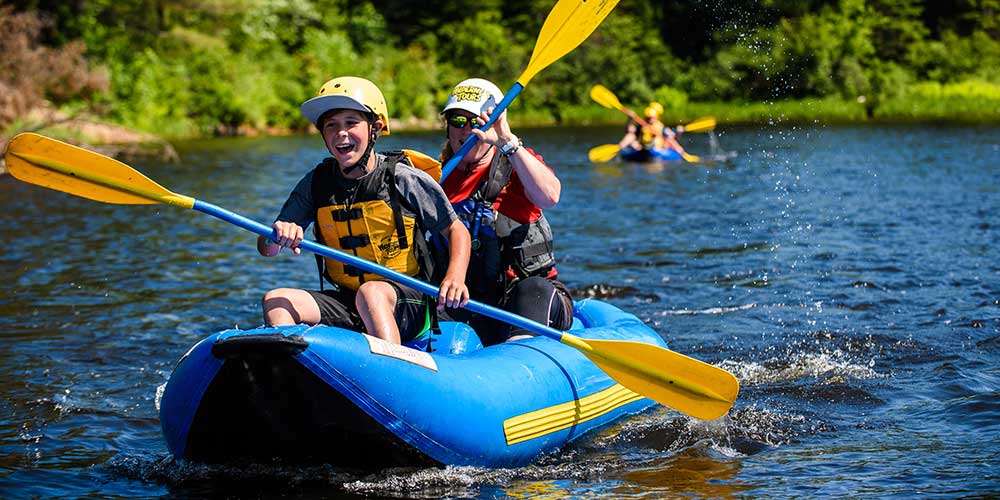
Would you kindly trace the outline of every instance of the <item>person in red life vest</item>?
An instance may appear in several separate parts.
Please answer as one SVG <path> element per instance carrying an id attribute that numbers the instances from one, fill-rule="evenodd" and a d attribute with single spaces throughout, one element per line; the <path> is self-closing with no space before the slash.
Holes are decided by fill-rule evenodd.
<path id="1" fill-rule="evenodd" d="M 317 241 L 407 275 L 427 281 L 433 273 L 433 260 L 423 234 L 430 233 L 449 239 L 450 260 L 444 263 L 437 309 L 465 306 L 470 296 L 465 281 L 470 241 L 468 232 L 435 179 L 414 167 L 403 152 L 375 152 L 373 148 L 378 137 L 389 134 L 387 105 L 381 91 L 371 81 L 355 77 L 342 77 L 327 81 L 315 97 L 303 103 L 301 113 L 319 129 L 330 155 L 301 179 L 287 199 L 273 225 L 276 233 L 272 238 L 259 237 L 257 247 L 262 256 L 273 257 L 285 247 L 300 255 L 304 229 L 314 222 Z M 321 276 L 321 291 L 286 288 L 271 289 L 263 298 L 264 321 L 269 325 L 326 324 L 361 331 L 396 344 L 428 337 L 434 307 L 419 291 L 331 259 L 317 259 Z M 323 278 L 336 288 L 323 291 Z"/>
<path id="2" fill-rule="evenodd" d="M 439 160 L 447 163 L 471 133 L 479 136 L 479 141 L 441 184 L 460 219 L 468 228 L 472 238 L 470 263 L 466 281 L 472 298 L 560 330 L 568 329 L 572 325 L 573 303 L 569 291 L 557 278 L 553 248 L 552 231 L 542 211 L 557 205 L 561 191 L 561 183 L 539 154 L 522 145 L 520 138 L 511 131 L 505 111 L 487 131 L 473 127 L 487 123 L 490 114 L 504 96 L 495 84 L 479 77 L 461 81 L 451 92 L 442 112 L 446 125 L 446 138 Z M 448 314 L 454 319 L 469 323 L 487 346 L 533 336 L 532 332 L 460 310 L 448 309 Z M 434 238 L 433 245 L 438 251 L 446 246 L 440 238 Z"/>

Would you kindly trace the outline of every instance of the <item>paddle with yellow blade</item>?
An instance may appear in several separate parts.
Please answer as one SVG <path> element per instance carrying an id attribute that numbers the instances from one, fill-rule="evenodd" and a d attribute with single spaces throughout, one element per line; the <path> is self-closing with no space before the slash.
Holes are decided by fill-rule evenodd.
<path id="1" fill-rule="evenodd" d="M 597 146 L 589 150 L 588 155 L 589 160 L 594 163 L 603 163 L 609 161 L 615 157 L 621 150 L 620 146 L 617 144 L 606 144 Z"/>
<path id="2" fill-rule="evenodd" d="M 662 131 L 649 128 L 647 122 L 630 109 L 622 105 L 614 93 L 602 85 L 598 84 L 593 86 L 590 91 L 590 95 L 593 100 L 605 107 L 621 111 L 642 127 L 657 135 L 666 142 L 672 142 L 674 147 L 687 162 L 698 162 L 702 160 L 697 156 L 686 153 L 675 141 L 663 135 Z M 618 145 L 602 145 L 591 149 L 588 155 L 592 162 L 606 162 L 613 158 L 619 151 Z M 717 121 L 712 117 L 705 117 L 694 121 L 684 127 L 685 132 L 702 132 L 714 129 Z"/>
<path id="3" fill-rule="evenodd" d="M 707 132 L 713 130 L 717 124 L 715 117 L 702 117 L 684 126 L 684 132 L 691 133 Z"/>
<path id="4" fill-rule="evenodd" d="M 740 385 L 732 374 L 717 367 L 657 346 L 638 342 L 583 339 L 536 322 L 478 302 L 470 301 L 466 308 L 473 312 L 549 337 L 579 350 L 612 378 L 632 391 L 699 419 L 715 419 L 727 413 L 737 397 Z M 170 191 L 129 166 L 112 158 L 33 133 L 23 133 L 14 137 L 5 156 L 8 170 L 16 178 L 26 182 L 102 202 L 116 204 L 167 204 L 208 214 L 265 237 L 276 237 L 273 228 L 206 202 Z M 433 297 L 439 296 L 437 287 L 355 256 L 305 239 L 300 248 L 406 285 Z"/>
<path id="5" fill-rule="evenodd" d="M 527 67 L 501 101 L 495 107 L 486 124 L 477 128 L 487 130 L 507 108 L 536 74 L 581 44 L 594 31 L 617 4 L 619 0 L 559 0 L 551 11 L 543 24 Z M 469 136 L 452 158 L 444 165 L 440 181 L 443 182 L 479 139 L 475 134 Z"/>

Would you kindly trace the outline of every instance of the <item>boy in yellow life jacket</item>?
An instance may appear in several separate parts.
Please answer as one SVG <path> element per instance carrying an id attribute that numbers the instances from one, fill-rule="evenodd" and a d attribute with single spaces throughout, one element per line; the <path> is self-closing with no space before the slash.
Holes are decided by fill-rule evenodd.
<path id="1" fill-rule="evenodd" d="M 273 225 L 274 238 L 258 237 L 257 250 L 266 257 L 276 256 L 284 246 L 298 255 L 306 227 L 314 223 L 317 241 L 425 281 L 431 278 L 431 261 L 423 236 L 425 232 L 444 235 L 450 243 L 451 255 L 439 287 L 437 308 L 464 306 L 470 298 L 465 282 L 471 238 L 435 179 L 414 167 L 401 156 L 374 152 L 374 144 L 381 135 L 389 135 L 387 106 L 380 90 L 370 81 L 355 77 L 340 77 L 326 82 L 315 97 L 303 103 L 300 112 L 319 129 L 330 156 L 303 177 L 287 199 Z M 428 304 L 419 291 L 329 259 L 318 261 L 322 277 L 335 286 L 334 290 L 307 290 L 280 288 L 267 292 L 263 299 L 264 320 L 268 325 L 325 324 L 361 331 L 396 344 L 427 334 Z"/>

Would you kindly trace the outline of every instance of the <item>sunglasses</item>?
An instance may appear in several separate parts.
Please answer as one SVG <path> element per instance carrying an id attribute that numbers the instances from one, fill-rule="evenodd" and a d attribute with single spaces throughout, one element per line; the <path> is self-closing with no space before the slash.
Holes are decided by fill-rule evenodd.
<path id="1" fill-rule="evenodd" d="M 474 127 L 477 125 L 475 118 L 469 117 L 462 115 L 455 114 L 447 117 L 447 121 L 448 125 L 454 128 L 459 129 L 464 129 L 468 125 Z"/>

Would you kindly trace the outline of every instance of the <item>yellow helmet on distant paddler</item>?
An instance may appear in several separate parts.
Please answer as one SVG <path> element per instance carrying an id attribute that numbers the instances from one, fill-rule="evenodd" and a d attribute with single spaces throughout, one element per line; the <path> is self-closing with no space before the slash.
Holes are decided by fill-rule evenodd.
<path id="1" fill-rule="evenodd" d="M 664 108 L 660 103 L 653 101 L 645 108 L 644 114 L 647 118 L 654 117 L 659 117 L 664 112 Z"/>
<path id="2" fill-rule="evenodd" d="M 386 101 L 380 89 L 372 82 L 364 78 L 349 76 L 345 76 L 328 80 L 319 90 L 316 96 L 304 102 L 301 106 L 301 114 L 312 123 L 320 128 L 319 119 L 327 112 L 334 109 L 352 109 L 365 113 L 372 114 L 384 124 L 381 135 L 389 135 L 388 116 Z"/>

